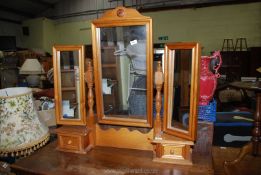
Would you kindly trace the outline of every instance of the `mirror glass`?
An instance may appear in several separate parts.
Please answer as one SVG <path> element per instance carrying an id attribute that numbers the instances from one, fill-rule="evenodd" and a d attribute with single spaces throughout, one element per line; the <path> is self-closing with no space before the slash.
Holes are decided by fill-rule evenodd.
<path id="1" fill-rule="evenodd" d="M 60 79 L 58 84 L 60 84 L 61 104 L 61 114 L 64 120 L 65 119 L 81 119 L 79 107 L 80 109 L 80 90 L 79 69 L 79 52 L 75 50 L 76 51 L 59 51 L 57 56 L 61 63 L 57 66 L 60 66 L 60 71 L 58 72 Z"/>
<path id="2" fill-rule="evenodd" d="M 146 119 L 147 110 L 147 89 L 146 85 L 147 83 L 146 50 L 147 46 L 146 29 L 146 25 L 138 25 L 134 26 L 105 27 L 97 29 L 99 34 L 100 42 L 101 69 L 103 106 L 104 113 L 107 117 L 111 117 L 137 119 Z"/>
<path id="3" fill-rule="evenodd" d="M 172 103 L 172 110 L 169 115 L 170 115 L 171 121 L 171 127 L 182 131 L 188 131 L 190 111 L 190 90 L 191 76 L 192 54 L 192 50 L 190 49 L 177 49 L 172 53 L 175 59 L 171 60 L 174 62 L 173 76 L 170 81 L 170 84 L 173 92 L 172 95 L 170 102 Z"/>

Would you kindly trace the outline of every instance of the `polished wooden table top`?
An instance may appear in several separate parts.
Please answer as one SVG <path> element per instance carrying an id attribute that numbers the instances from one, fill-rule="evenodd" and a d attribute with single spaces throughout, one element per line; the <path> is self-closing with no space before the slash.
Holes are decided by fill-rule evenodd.
<path id="1" fill-rule="evenodd" d="M 124 149 L 105 147 L 96 147 L 85 155 L 56 151 L 56 142 L 55 140 L 30 156 L 19 160 L 16 163 L 11 165 L 12 170 L 16 173 L 23 174 L 53 174 L 57 175 L 61 174 L 64 175 L 68 174 L 72 175 L 93 174 L 97 175 L 104 174 L 163 174 L 196 175 L 213 174 L 212 155 L 200 155 L 194 154 L 193 159 L 194 165 L 190 166 L 157 163 L 152 161 L 153 156 L 152 151 L 145 151 L 128 149 Z"/>

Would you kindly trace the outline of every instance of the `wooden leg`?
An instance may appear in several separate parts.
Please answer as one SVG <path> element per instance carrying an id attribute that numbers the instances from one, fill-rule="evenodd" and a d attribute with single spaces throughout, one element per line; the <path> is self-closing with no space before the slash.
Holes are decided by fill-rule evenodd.
<path id="1" fill-rule="evenodd" d="M 246 155 L 252 152 L 253 146 L 252 142 L 249 143 L 243 147 L 241 148 L 240 152 L 235 160 L 230 161 L 226 161 L 224 162 L 224 166 L 234 165 L 235 164 L 241 161 L 245 156 Z"/>

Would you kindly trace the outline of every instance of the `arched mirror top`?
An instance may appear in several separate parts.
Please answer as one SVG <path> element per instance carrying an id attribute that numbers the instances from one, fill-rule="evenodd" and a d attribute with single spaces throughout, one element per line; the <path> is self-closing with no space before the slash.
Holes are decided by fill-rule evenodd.
<path id="1" fill-rule="evenodd" d="M 129 126 L 148 127 L 152 127 L 152 101 L 153 97 L 152 74 L 153 65 L 152 48 L 152 22 L 151 18 L 143 16 L 136 10 L 122 7 L 118 7 L 107 12 L 100 18 L 92 21 L 92 37 L 94 64 L 95 90 L 96 96 L 97 114 L 99 119 L 99 123 L 106 124 Z"/>
<path id="2" fill-rule="evenodd" d="M 180 43 L 166 44 L 165 48 L 164 63 L 165 63 L 164 68 L 165 79 L 164 86 L 164 126 L 163 128 L 164 132 L 185 139 L 191 140 L 195 140 L 196 135 L 197 117 L 197 111 L 199 91 L 199 66 L 200 56 L 199 43 Z"/>
<path id="3" fill-rule="evenodd" d="M 121 6 L 112 10 L 106 11 L 101 17 L 97 19 L 92 21 L 93 24 L 98 27 L 119 26 L 128 25 L 126 26 L 132 25 L 136 25 L 140 23 L 144 24 L 145 23 L 151 24 L 152 20 L 150 17 L 141 15 L 136 9 L 128 8 L 126 8 Z M 134 24 L 130 24 L 133 22 L 134 22 Z"/>

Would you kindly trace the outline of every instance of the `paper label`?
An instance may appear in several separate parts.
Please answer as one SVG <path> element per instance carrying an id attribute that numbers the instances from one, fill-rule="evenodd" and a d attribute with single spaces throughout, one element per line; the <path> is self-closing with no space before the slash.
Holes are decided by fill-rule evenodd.
<path id="1" fill-rule="evenodd" d="M 130 41 L 130 44 L 133 45 L 137 44 L 137 40 L 134 40 Z"/>
<path id="2" fill-rule="evenodd" d="M 108 87 L 107 79 L 102 79 L 102 86 L 103 94 L 107 94 L 110 95 L 111 93 L 111 87 Z"/>

